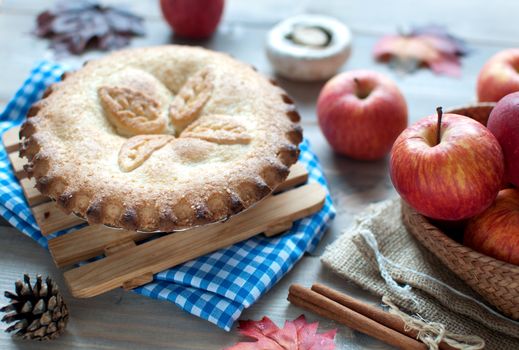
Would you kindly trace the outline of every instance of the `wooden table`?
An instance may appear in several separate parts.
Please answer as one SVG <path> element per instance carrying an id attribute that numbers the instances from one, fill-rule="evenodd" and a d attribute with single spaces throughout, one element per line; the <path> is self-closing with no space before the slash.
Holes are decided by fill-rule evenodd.
<path id="1" fill-rule="evenodd" d="M 387 74 L 397 81 L 408 102 L 411 122 L 433 112 L 436 106 L 457 106 L 474 100 L 476 75 L 481 66 L 492 54 L 506 47 L 519 46 L 519 27 L 515 18 L 519 10 L 519 3 L 506 0 L 495 0 L 490 3 L 485 0 L 438 0 L 425 3 L 408 0 L 379 1 L 327 0 L 312 1 L 266 0 L 258 1 L 228 0 L 223 20 L 216 35 L 212 39 L 198 44 L 212 49 L 228 52 L 239 59 L 252 64 L 266 75 L 274 74 L 263 52 L 266 32 L 278 21 L 291 15 L 302 13 L 317 13 L 334 15 L 350 26 L 354 34 L 353 54 L 343 69 L 369 68 Z M 8 226 L 0 227 L 0 290 L 12 289 L 13 283 L 23 272 L 49 274 L 56 278 L 70 306 L 71 320 L 66 335 L 50 343 L 19 342 L 2 332 L 0 338 L 0 349 L 69 349 L 74 348 L 97 349 L 222 349 L 242 339 L 235 332 L 227 333 L 213 325 L 183 312 L 171 303 L 158 301 L 119 290 L 91 299 L 74 299 L 68 294 L 60 272 L 54 266 L 48 253 L 28 238 Z M 361 211 L 366 205 L 395 195 L 387 170 L 387 160 L 372 162 L 359 162 L 335 155 L 327 145 L 316 123 L 315 102 L 323 83 L 296 83 L 280 79 L 280 83 L 295 100 L 302 115 L 305 133 L 321 161 L 331 187 L 338 214 L 335 221 L 313 256 L 308 255 L 276 286 L 243 314 L 243 318 L 259 319 L 266 314 L 280 325 L 286 319 L 294 318 L 303 312 L 286 301 L 288 286 L 295 281 L 306 285 L 318 280 L 373 303 L 379 301 L 355 286 L 334 276 L 320 265 L 319 256 L 325 247 L 332 242 L 351 224 L 353 216 Z M 451 32 L 467 40 L 473 50 L 463 62 L 463 76 L 459 79 L 435 76 L 427 70 L 403 77 L 397 76 L 385 66 L 374 62 L 370 53 L 379 36 L 413 24 L 432 23 L 446 24 Z M 52 58 L 52 53 L 47 50 L 47 42 L 34 38 L 30 33 L 34 25 L 34 16 L 53 2 L 30 0 L 0 0 L 0 58 L 2 77 L 0 87 L 0 107 L 4 106 L 23 81 L 34 62 L 42 58 Z M 113 0 L 104 2 L 123 4 L 146 18 L 147 35 L 132 42 L 133 47 L 183 42 L 174 37 L 161 17 L 157 1 L 138 1 Z M 309 320 L 321 320 L 321 329 L 338 328 L 338 349 L 388 349 L 386 345 L 305 311 Z M 83 56 L 61 60 L 75 65 L 100 53 L 90 53 Z"/>

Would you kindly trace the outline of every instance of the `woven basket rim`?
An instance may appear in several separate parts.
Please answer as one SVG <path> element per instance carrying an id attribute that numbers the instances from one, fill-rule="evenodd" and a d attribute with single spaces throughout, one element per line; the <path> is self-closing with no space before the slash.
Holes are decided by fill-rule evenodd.
<path id="1" fill-rule="evenodd" d="M 492 257 L 479 252 L 454 240 L 437 227 L 430 222 L 426 217 L 419 213 L 402 199 L 402 209 L 407 211 L 418 219 L 420 224 L 426 229 L 427 234 L 433 234 L 436 239 L 440 240 L 439 244 L 450 246 L 450 249 L 455 249 L 462 252 L 469 253 L 476 259 L 480 261 L 484 261 L 487 263 L 492 265 L 497 268 L 506 270 L 506 272 L 516 274 L 519 276 L 519 265 L 515 265 Z M 424 234 L 422 230 L 410 230 L 413 235 L 422 235 Z"/>
<path id="2" fill-rule="evenodd" d="M 475 102 L 470 104 L 451 107 L 445 109 L 445 113 L 452 113 L 452 111 L 456 110 L 473 108 L 488 107 L 495 107 L 496 103 L 497 102 Z"/>

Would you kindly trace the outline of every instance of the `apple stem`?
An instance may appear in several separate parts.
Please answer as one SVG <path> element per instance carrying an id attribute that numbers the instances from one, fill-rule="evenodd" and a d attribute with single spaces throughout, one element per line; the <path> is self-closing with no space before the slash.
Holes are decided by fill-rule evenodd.
<path id="1" fill-rule="evenodd" d="M 370 89 L 369 91 L 365 85 L 363 89 L 361 86 L 361 83 L 359 79 L 355 77 L 353 80 L 355 84 L 355 95 L 360 99 L 364 99 L 368 97 L 370 93 Z"/>
<path id="2" fill-rule="evenodd" d="M 439 144 L 440 143 L 441 135 L 441 126 L 443 111 L 442 112 L 442 107 L 438 107 L 436 108 L 437 114 L 437 143 L 435 144 Z"/>

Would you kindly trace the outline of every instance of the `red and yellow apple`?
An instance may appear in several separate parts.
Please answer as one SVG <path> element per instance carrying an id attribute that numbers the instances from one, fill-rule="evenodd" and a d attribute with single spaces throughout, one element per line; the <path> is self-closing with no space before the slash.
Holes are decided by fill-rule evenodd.
<path id="1" fill-rule="evenodd" d="M 464 244 L 486 255 L 514 264 L 519 265 L 519 190 L 515 189 L 506 189 L 500 191 L 493 205 L 479 215 L 469 220 L 464 233 Z"/>
<path id="2" fill-rule="evenodd" d="M 505 180 L 519 187 L 519 91 L 506 96 L 499 101 L 493 109 L 489 117 L 487 125 L 488 129 L 492 132 L 500 144 L 503 151 L 505 162 Z"/>
<path id="3" fill-rule="evenodd" d="M 514 48 L 501 51 L 492 57 L 483 67 L 479 74 L 477 84 L 477 90 L 478 100 L 482 102 L 496 102 L 506 95 L 513 92 L 519 91 L 519 48 Z"/>
<path id="4" fill-rule="evenodd" d="M 504 161 L 500 145 L 490 131 L 477 121 L 464 116 L 453 114 L 445 114 L 441 120 L 440 134 L 438 131 L 438 116 L 430 116 L 422 119 L 405 130 L 394 143 L 391 153 L 390 164 L 390 177 L 397 191 L 404 200 L 420 213 L 432 219 L 452 221 L 466 219 L 481 213 L 492 204 L 501 186 L 504 170 Z M 441 118 L 441 109 L 438 114 Z"/>
<path id="5" fill-rule="evenodd" d="M 375 160 L 383 157 L 389 152 L 394 141 L 407 125 L 407 105 L 403 96 L 394 82 L 383 75 L 372 71 L 358 70 L 339 74 L 327 82 L 321 91 L 317 103 L 317 112 L 319 124 L 326 139 L 335 151 L 355 159 L 366 160 Z"/>
<path id="6" fill-rule="evenodd" d="M 177 36 L 194 39 L 203 39 L 212 35 L 216 29 L 220 20 L 224 6 L 224 0 L 160 0 L 160 4 L 163 15 Z"/>

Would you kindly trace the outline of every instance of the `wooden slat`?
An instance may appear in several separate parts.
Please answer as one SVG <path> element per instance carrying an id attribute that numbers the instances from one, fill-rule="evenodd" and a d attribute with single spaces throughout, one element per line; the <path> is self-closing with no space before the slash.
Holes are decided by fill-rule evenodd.
<path id="1" fill-rule="evenodd" d="M 21 127 L 17 126 L 8 130 L 3 134 L 2 139 L 5 148 L 7 153 L 17 152 L 19 148 L 19 132 L 20 128 Z"/>
<path id="2" fill-rule="evenodd" d="M 59 237 L 49 240 L 48 246 L 57 267 L 63 267 L 98 256 L 106 252 L 106 249 L 111 250 L 118 245 L 130 241 L 138 242 L 146 238 L 150 237 L 153 233 L 141 233 L 110 228 L 102 225 L 95 225 L 91 226 L 87 226 L 76 231 L 68 233 Z"/>
<path id="3" fill-rule="evenodd" d="M 153 273 L 147 273 L 145 274 L 134 278 L 134 279 L 127 281 L 122 284 L 122 288 L 128 291 L 129 290 L 133 289 L 147 283 L 149 283 L 153 281 Z"/>
<path id="4" fill-rule="evenodd" d="M 307 182 L 308 176 L 308 172 L 305 166 L 302 163 L 298 162 L 290 168 L 290 172 L 285 181 L 276 188 L 274 192 L 277 193 L 293 187 Z"/>
<path id="5" fill-rule="evenodd" d="M 168 235 L 120 252 L 99 260 L 68 271 L 64 273 L 66 281 L 73 296 L 80 298 L 92 297 L 122 286 L 143 276 L 148 276 L 197 257 L 228 246 L 246 239 L 284 223 L 302 218 L 317 211 L 322 207 L 325 197 L 325 190 L 319 184 L 308 184 L 270 197 L 259 203 L 251 210 L 243 212 L 224 223 L 197 228 Z"/>
<path id="6" fill-rule="evenodd" d="M 122 250 L 132 248 L 136 246 L 136 244 L 133 240 L 129 240 L 115 245 L 111 245 L 104 248 L 104 252 L 106 256 L 112 255 Z"/>
<path id="7" fill-rule="evenodd" d="M 30 207 L 32 207 L 45 202 L 49 202 L 49 198 L 41 194 L 35 187 L 36 182 L 35 182 L 34 178 L 28 179 L 30 178 L 24 178 L 20 180 L 20 184 L 24 193 L 24 195 Z"/>
<path id="8" fill-rule="evenodd" d="M 85 222 L 85 221 L 72 214 L 68 215 L 58 208 L 54 202 L 49 202 L 40 204 L 32 208 L 32 211 L 36 221 L 43 235 L 47 236 L 55 232 L 65 229 L 70 228 Z"/>
<path id="9" fill-rule="evenodd" d="M 24 187 L 24 191 L 30 191 L 31 195 L 28 200 L 40 203 L 32 208 L 33 213 L 38 224 L 44 236 L 50 235 L 54 232 L 73 227 L 83 222 L 83 220 L 72 214 L 68 215 L 64 213 L 61 209 L 56 206 L 54 202 L 44 202 L 44 198 L 35 198 L 32 196 L 41 197 L 38 191 Z M 308 177 L 308 173 L 304 165 L 300 163 L 297 163 L 291 167 L 291 171 L 285 182 L 280 185 L 275 191 L 278 192 L 306 182 Z M 30 184 L 28 181 L 26 184 Z"/>
<path id="10" fill-rule="evenodd" d="M 286 231 L 290 229 L 293 225 L 294 224 L 291 221 L 287 222 L 283 222 L 276 226 L 273 226 L 263 232 L 265 236 L 270 237 L 277 235 Z"/>
<path id="11" fill-rule="evenodd" d="M 24 165 L 27 164 L 27 160 L 24 158 L 20 158 L 18 153 L 16 150 L 15 152 L 9 153 L 8 156 L 14 171 L 15 175 L 18 179 L 22 179 L 27 177 L 27 175 L 23 168 Z"/>

